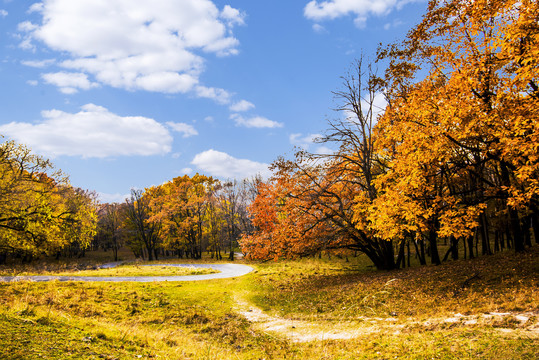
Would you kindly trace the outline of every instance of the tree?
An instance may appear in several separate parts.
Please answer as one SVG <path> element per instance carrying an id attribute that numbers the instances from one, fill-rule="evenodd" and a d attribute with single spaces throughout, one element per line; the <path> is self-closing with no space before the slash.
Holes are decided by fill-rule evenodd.
<path id="1" fill-rule="evenodd" d="M 121 226 L 125 223 L 126 209 L 126 204 L 110 203 L 106 203 L 101 205 L 98 211 L 98 235 L 101 245 L 105 250 L 112 249 L 113 253 L 114 261 L 118 261 L 118 251 L 121 247 L 125 236 L 123 227 Z"/>
<path id="2" fill-rule="evenodd" d="M 84 249 L 88 244 L 95 231 L 95 198 L 91 193 L 71 187 L 67 178 L 59 171 L 54 169 L 50 161 L 34 154 L 26 147 L 11 141 L 0 144 L 0 263 L 5 261 L 8 253 L 19 255 L 28 260 L 39 254 L 57 254 L 63 249 L 69 246 L 75 246 L 79 249 Z"/>
<path id="3" fill-rule="evenodd" d="M 97 196 L 95 192 L 84 190 L 80 188 L 75 188 L 71 186 L 62 186 L 59 190 L 61 204 L 56 205 L 57 208 L 63 208 L 62 213 L 59 218 L 61 220 L 60 225 L 61 233 L 55 236 L 63 236 L 68 247 L 70 256 L 77 255 L 84 256 L 86 248 L 88 248 L 97 232 L 97 223 L 98 219 L 97 210 Z"/>
<path id="4" fill-rule="evenodd" d="M 388 209 L 395 204 L 395 194 L 406 197 L 395 223 L 429 233 L 432 248 L 440 235 L 467 239 L 470 251 L 473 231 L 481 235 L 485 253 L 489 252 L 488 217 L 507 217 L 517 252 L 523 250 L 525 234 L 529 232 L 529 226 L 522 228 L 521 221 L 524 216 L 536 217 L 538 164 L 537 110 L 538 101 L 537 30 L 538 8 L 534 1 L 454 1 L 431 1 L 422 22 L 410 32 L 405 42 L 382 51 L 381 56 L 392 60 L 387 73 L 389 106 L 378 127 L 385 156 L 391 160 L 388 173 L 380 182 L 379 188 L 383 189 L 386 205 L 377 208 Z M 423 80 L 414 81 L 418 70 L 429 72 Z"/>
<path id="5" fill-rule="evenodd" d="M 218 194 L 221 186 L 218 184 L 210 190 L 206 204 L 206 209 L 204 219 L 204 234 L 207 239 L 207 249 L 211 254 L 211 258 L 216 258 L 220 261 L 222 258 L 221 251 L 226 249 L 226 245 L 224 242 L 225 235 L 224 237 L 226 223 Z"/>
<path id="6" fill-rule="evenodd" d="M 160 245 L 161 223 L 150 221 L 150 197 L 145 194 L 142 190 L 132 189 L 130 198 L 126 200 L 126 215 L 125 224 L 126 230 L 131 234 L 130 245 L 135 254 L 144 258 L 144 249 L 149 260 L 157 259 L 157 250 Z"/>
<path id="7" fill-rule="evenodd" d="M 242 223 L 241 219 L 241 215 L 244 214 L 243 209 L 245 192 L 243 190 L 238 184 L 236 180 L 228 181 L 222 184 L 219 194 L 221 213 L 226 225 L 225 227 L 229 248 L 229 260 L 234 260 L 234 251 L 233 246 L 237 241 L 240 235 L 241 227 Z"/>
<path id="8" fill-rule="evenodd" d="M 370 226 L 369 210 L 378 195 L 374 180 L 384 172 L 384 160 L 376 154 L 376 143 L 373 132 L 379 110 L 375 105 L 380 92 L 380 81 L 370 66 L 365 67 L 360 59 L 355 65 L 353 71 L 343 78 L 344 90 L 334 93 L 341 104 L 336 110 L 344 114 L 344 118 L 329 122 L 330 128 L 320 141 L 326 143 L 337 143 L 339 150 L 330 155 L 317 155 L 299 151 L 293 161 L 279 160 L 274 163 L 275 174 L 271 183 L 259 187 L 259 195 L 251 207 L 251 215 L 257 230 L 253 235 L 242 239 L 242 249 L 252 257 L 302 256 L 329 249 L 347 249 L 364 252 L 379 269 L 392 269 L 399 265 L 395 261 L 392 239 L 379 238 Z"/>
<path id="9" fill-rule="evenodd" d="M 200 258 L 202 250 L 203 228 L 207 200 L 212 188 L 218 182 L 211 177 L 197 174 L 192 177 L 187 176 L 179 177 L 159 186 L 146 189 L 146 195 L 150 200 L 150 222 L 155 225 L 159 224 L 163 226 L 164 244 L 168 250 L 178 251 L 180 256 L 185 252 L 189 256 L 195 259 Z"/>

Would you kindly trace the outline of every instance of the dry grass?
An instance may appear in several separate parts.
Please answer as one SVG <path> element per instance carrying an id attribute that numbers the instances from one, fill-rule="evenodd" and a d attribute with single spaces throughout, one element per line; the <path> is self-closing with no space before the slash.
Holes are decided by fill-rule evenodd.
<path id="1" fill-rule="evenodd" d="M 538 248 L 534 247 L 533 251 L 523 254 L 504 253 L 472 260 L 461 260 L 439 266 L 425 266 L 396 271 L 380 272 L 371 271 L 367 272 L 350 271 L 354 268 L 346 264 L 339 269 L 331 270 L 330 265 L 316 265 L 312 260 L 283 265 L 278 269 L 271 265 L 260 265 L 259 271 L 261 290 L 253 298 L 254 302 L 264 309 L 278 309 L 281 315 L 295 317 L 349 319 L 375 316 L 405 318 L 412 317 L 418 319 L 450 315 L 456 313 L 469 314 L 511 311 L 539 311 L 539 273 Z"/>
<path id="2" fill-rule="evenodd" d="M 538 321 L 532 315 L 523 323 L 516 313 L 538 313 L 539 251 L 537 247 L 520 256 L 508 253 L 467 261 L 388 272 L 377 272 L 368 267 L 364 257 L 345 259 L 305 259 L 300 261 L 254 264 L 256 271 L 241 278 L 181 283 L 132 283 L 30 282 L 0 283 L 0 358 L 5 359 L 131 359 L 135 358 L 160 359 L 444 359 L 535 359 L 539 349 L 537 333 L 529 329 Z M 485 312 L 510 312 L 510 315 L 487 318 Z M 283 328 L 270 328 L 269 321 L 279 321 Z M 259 318 L 250 317 L 246 312 L 260 311 Z M 354 336 L 328 336 L 340 332 Z"/>
<path id="3" fill-rule="evenodd" d="M 113 268 L 89 270 L 69 271 L 64 271 L 49 273 L 59 276 L 77 276 L 100 277 L 134 277 L 157 276 L 176 276 L 199 275 L 216 273 L 220 272 L 210 268 L 198 268 L 191 266 L 180 267 L 176 266 L 156 265 L 146 265 L 142 266 L 138 265 L 121 265 Z M 34 275 L 24 273 L 23 275 Z"/>

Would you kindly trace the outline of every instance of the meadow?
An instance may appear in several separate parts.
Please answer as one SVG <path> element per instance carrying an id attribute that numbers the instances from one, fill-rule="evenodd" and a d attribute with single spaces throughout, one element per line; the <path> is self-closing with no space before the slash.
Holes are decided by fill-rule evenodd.
<path id="1" fill-rule="evenodd" d="M 0 358 L 7 359 L 428 359 L 536 359 L 539 352 L 539 251 L 536 245 L 523 255 L 506 252 L 470 260 L 451 261 L 440 266 L 413 267 L 396 271 L 375 271 L 364 256 L 340 258 L 326 256 L 290 261 L 251 263 L 241 260 L 237 261 L 251 266 L 256 270 L 238 278 L 189 282 L 119 283 L 91 282 L 0 282 Z M 89 253 L 87 258 L 61 262 L 52 261 L 30 265 L 11 265 L 0 268 L 0 274 L 55 274 L 89 269 L 105 261 L 106 254 Z"/>

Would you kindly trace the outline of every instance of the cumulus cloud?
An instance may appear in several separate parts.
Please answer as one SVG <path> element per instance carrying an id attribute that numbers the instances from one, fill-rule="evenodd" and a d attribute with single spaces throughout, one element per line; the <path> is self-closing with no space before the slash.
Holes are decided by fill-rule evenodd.
<path id="1" fill-rule="evenodd" d="M 245 14 L 234 8 L 226 4 L 222 11 L 220 16 L 231 24 L 233 25 L 237 24 L 240 25 L 244 25 L 244 20 Z"/>
<path id="2" fill-rule="evenodd" d="M 192 93 L 196 96 L 214 99 L 218 102 L 228 103 L 230 95 L 223 89 L 202 86 L 199 82 L 199 77 L 204 67 L 204 56 L 209 53 L 224 56 L 237 54 L 239 42 L 232 34 L 233 27 L 244 22 L 244 14 L 228 5 L 221 10 L 210 0 L 158 0 L 154 1 L 140 0 L 113 0 L 105 1 L 83 0 L 48 0 L 31 6 L 29 11 L 39 13 L 42 17 L 41 23 L 37 24 L 27 21 L 19 24 L 19 31 L 26 33 L 20 47 L 33 49 L 37 43 L 43 43 L 50 49 L 66 54 L 67 59 L 57 65 L 76 73 L 83 73 L 100 83 L 118 88 L 168 93 Z"/>
<path id="3" fill-rule="evenodd" d="M 181 133 L 182 133 L 184 138 L 185 138 L 198 135 L 198 131 L 191 125 L 185 123 L 181 123 L 167 122 L 166 124 L 174 131 Z"/>
<path id="4" fill-rule="evenodd" d="M 22 143 L 28 144 L 33 150 L 48 157 L 67 156 L 79 156 L 85 158 L 103 158 L 107 157 L 136 155 L 147 156 L 167 153 L 171 151 L 172 137 L 167 129 L 153 119 L 139 116 L 120 116 L 113 113 L 103 107 L 92 104 L 82 106 L 80 113 L 70 113 L 57 110 L 42 111 L 42 121 L 34 123 L 13 122 L 0 126 L 0 133 Z"/>
<path id="5" fill-rule="evenodd" d="M 269 164 L 262 163 L 246 159 L 238 159 L 226 153 L 211 149 L 196 155 L 191 163 L 203 172 L 220 178 L 231 178 L 242 179 L 257 175 L 260 175 L 265 178 L 269 177 L 271 173 L 269 169 Z"/>
<path id="6" fill-rule="evenodd" d="M 233 114 L 229 117 L 234 120 L 236 124 L 236 126 L 240 126 L 250 128 L 279 128 L 285 126 L 281 123 L 273 121 L 261 116 L 255 116 L 246 118 L 238 114 Z"/>
<path id="7" fill-rule="evenodd" d="M 83 73 L 78 73 L 58 72 L 56 73 L 50 73 L 42 74 L 42 78 L 46 83 L 55 85 L 59 87 L 61 92 L 65 94 L 72 94 L 78 92 L 79 89 L 86 90 L 100 86 L 98 83 L 92 82 L 88 79 L 87 75 Z"/>
<path id="8" fill-rule="evenodd" d="M 230 102 L 231 94 L 225 90 L 217 88 L 201 86 L 196 86 L 195 91 L 196 95 L 201 98 L 208 98 L 213 100 L 220 104 L 227 104 Z"/>
<path id="9" fill-rule="evenodd" d="M 6 10 L 2 9 L 0 9 L 0 17 L 5 17 L 9 14 L 8 13 Z"/>
<path id="10" fill-rule="evenodd" d="M 355 25 L 360 28 L 364 27 L 368 17 L 372 15 L 377 16 L 385 15 L 391 12 L 392 10 L 397 9 L 408 3 L 422 0 L 334 0 L 322 1 L 312 0 L 304 7 L 304 14 L 307 18 L 315 21 L 332 20 L 337 18 L 351 15 L 355 17 L 354 20 Z"/>
<path id="11" fill-rule="evenodd" d="M 244 100 L 241 100 L 233 104 L 229 107 L 230 110 L 234 112 L 244 112 L 252 109 L 256 106 L 255 105 L 248 101 Z"/>

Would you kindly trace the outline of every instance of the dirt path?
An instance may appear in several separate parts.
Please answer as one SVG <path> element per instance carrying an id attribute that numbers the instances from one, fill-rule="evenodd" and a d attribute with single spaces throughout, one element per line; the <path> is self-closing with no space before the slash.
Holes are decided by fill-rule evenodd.
<path id="1" fill-rule="evenodd" d="M 210 268 L 219 271 L 218 273 L 199 275 L 173 276 L 158 276 L 136 277 L 98 277 L 76 276 L 50 276 L 46 275 L 36 276 L 4 276 L 0 277 L 0 282 L 22 281 L 26 280 L 37 281 L 50 281 L 54 280 L 63 281 L 83 281 L 106 282 L 135 282 L 188 281 L 196 281 L 218 279 L 237 277 L 245 275 L 254 270 L 250 266 L 238 264 L 151 264 L 155 266 L 166 266 L 189 267 Z M 112 263 L 101 266 L 104 268 L 110 268 L 118 265 L 118 263 Z"/>
<path id="2" fill-rule="evenodd" d="M 516 330 L 526 330 L 531 336 L 539 337 L 539 311 L 518 313 L 514 312 L 481 314 L 477 315 L 469 315 L 455 314 L 451 317 L 445 318 L 433 318 L 422 321 L 410 319 L 403 320 L 395 318 L 387 318 L 367 317 L 357 318 L 352 321 L 335 321 L 319 320 L 315 322 L 291 319 L 268 315 L 258 308 L 238 298 L 236 298 L 237 311 L 249 321 L 258 329 L 271 334 L 284 337 L 296 342 L 304 342 L 326 340 L 344 340 L 381 332 L 391 334 L 398 334 L 410 327 L 422 327 L 426 329 L 441 326 L 463 326 L 486 325 L 494 326 L 502 332 L 512 333 Z"/>

